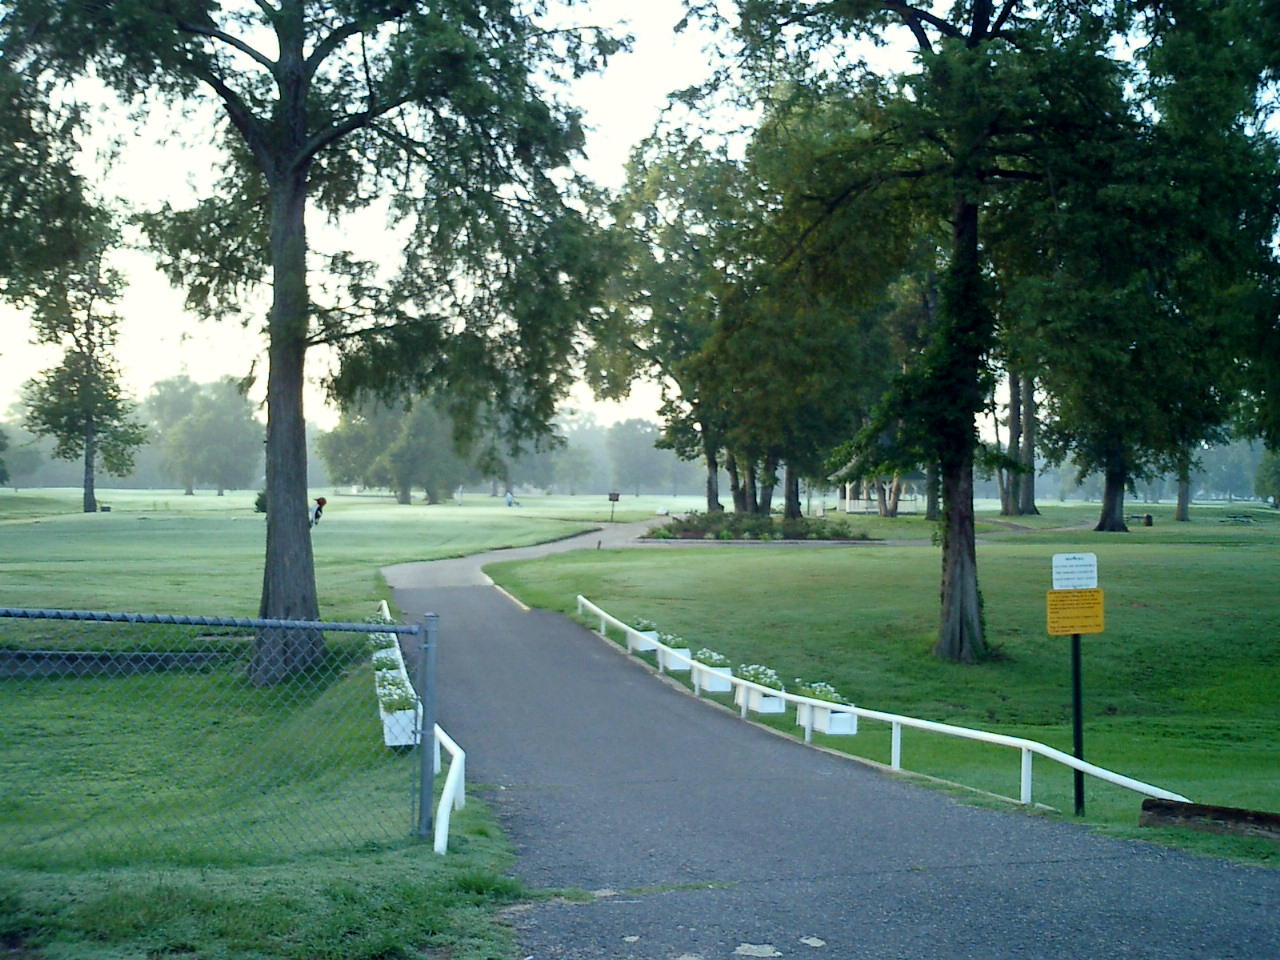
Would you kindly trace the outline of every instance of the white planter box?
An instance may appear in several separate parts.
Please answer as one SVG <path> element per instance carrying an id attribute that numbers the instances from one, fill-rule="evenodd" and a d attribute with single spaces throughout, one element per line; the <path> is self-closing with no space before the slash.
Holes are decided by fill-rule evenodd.
<path id="1" fill-rule="evenodd" d="M 657 650 L 658 631 L 638 631 L 634 634 L 629 634 L 630 649 L 634 652 L 644 652 Z"/>
<path id="2" fill-rule="evenodd" d="M 389 747 L 398 746 L 411 746 L 417 743 L 417 730 L 418 726 L 417 717 L 418 712 L 416 708 L 391 712 L 379 708 L 382 720 L 384 744 Z"/>
<path id="3" fill-rule="evenodd" d="M 803 727 L 807 722 L 810 712 L 812 712 L 812 729 L 817 732 L 832 735 L 857 735 L 857 715 L 839 712 L 826 707 L 812 707 L 806 704 L 797 704 L 797 724 Z"/>
<path id="4" fill-rule="evenodd" d="M 702 691 L 714 693 L 731 692 L 732 686 L 728 678 L 732 676 L 732 668 L 727 666 L 723 667 L 715 667 L 695 662 L 694 667 L 694 680 Z"/>
<path id="5" fill-rule="evenodd" d="M 664 670 L 675 672 L 690 670 L 690 665 L 687 661 L 691 658 L 692 652 L 690 648 L 670 648 L 670 650 L 658 649 L 658 659 Z M 672 654 L 682 656 L 686 660 L 678 660 Z"/>
<path id="6" fill-rule="evenodd" d="M 735 703 L 742 705 L 744 694 L 746 698 L 747 709 L 754 712 L 764 714 L 780 714 L 786 711 L 786 702 L 781 697 L 764 694 L 759 691 L 739 686 L 735 691 Z"/>

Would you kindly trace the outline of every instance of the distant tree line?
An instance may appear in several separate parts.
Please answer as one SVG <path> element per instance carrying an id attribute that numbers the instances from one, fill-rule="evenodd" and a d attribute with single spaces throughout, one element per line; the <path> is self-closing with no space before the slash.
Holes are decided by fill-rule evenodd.
<path id="1" fill-rule="evenodd" d="M 107 459 L 98 467 L 114 475 L 113 484 L 125 488 L 180 488 L 189 496 L 198 488 L 214 490 L 220 496 L 226 491 L 261 487 L 263 427 L 240 382 L 232 378 L 201 384 L 181 376 L 157 382 L 148 396 L 139 405 L 119 394 L 119 411 L 129 426 L 131 440 L 124 463 Z M 14 420 L 0 429 L 9 446 L 0 452 L 0 468 L 7 476 L 0 480 L 14 486 L 82 486 L 85 481 L 83 423 L 79 421 L 59 435 L 47 428 L 51 416 L 41 411 L 38 391 L 28 390 L 28 405 L 15 411 Z"/>
<path id="2" fill-rule="evenodd" d="M 504 444 L 499 436 L 466 433 L 450 416 L 445 402 L 427 395 L 400 406 L 373 402 L 345 409 L 336 428 L 317 436 L 314 445 L 333 483 L 388 490 L 402 504 L 412 503 L 417 490 L 428 505 L 443 502 L 461 488 L 499 495 L 523 489 L 566 495 L 610 492 L 678 494 L 692 492 L 698 482 L 699 469 L 657 445 L 661 435 L 657 424 L 640 419 L 624 420 L 605 428 L 588 415 L 567 415 L 557 422 L 553 434 L 523 448 Z"/>

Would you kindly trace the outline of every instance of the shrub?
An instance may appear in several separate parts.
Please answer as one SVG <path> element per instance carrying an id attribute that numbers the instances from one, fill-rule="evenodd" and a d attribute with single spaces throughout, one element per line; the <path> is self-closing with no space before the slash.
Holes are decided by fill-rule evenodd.
<path id="1" fill-rule="evenodd" d="M 867 540 L 867 534 L 853 529 L 846 519 L 804 518 L 783 520 L 769 516 L 724 512 L 704 513 L 695 512 L 672 520 L 664 527 L 653 530 L 650 535 L 664 539 L 681 538 L 727 540 L 751 539 L 766 540 L 786 539 L 807 540 Z"/>

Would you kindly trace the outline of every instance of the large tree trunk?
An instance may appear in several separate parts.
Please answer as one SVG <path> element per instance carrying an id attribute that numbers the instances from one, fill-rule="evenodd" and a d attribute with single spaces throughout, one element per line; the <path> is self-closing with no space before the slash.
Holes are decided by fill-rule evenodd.
<path id="1" fill-rule="evenodd" d="M 1008 415 L 1009 441 L 1007 455 L 1014 464 L 1021 464 L 1022 418 L 1022 408 L 1021 383 L 1016 373 L 1010 373 L 1008 380 L 1009 390 Z M 1001 490 L 1001 515 L 1008 516 L 1017 514 L 1020 501 L 1020 474 L 1014 466 L 1004 471 L 1007 475 Z"/>
<path id="2" fill-rule="evenodd" d="M 1177 487 L 1177 501 L 1175 515 L 1175 522 L 1190 522 L 1189 509 L 1191 494 L 1190 471 L 1190 457 L 1184 457 L 1178 466 Z"/>
<path id="3" fill-rule="evenodd" d="M 905 484 L 904 479 L 900 473 L 894 473 L 889 490 L 887 506 L 887 516 L 891 518 L 896 518 L 899 513 L 901 499 Z"/>
<path id="4" fill-rule="evenodd" d="M 942 658 L 968 663 L 983 659 L 987 651 L 977 577 L 972 478 L 972 451 L 968 450 L 962 456 L 942 465 L 943 533 L 943 566 L 941 584 L 942 617 L 934 654 Z"/>
<path id="5" fill-rule="evenodd" d="M 83 497 L 82 501 L 83 511 L 92 513 L 97 511 L 95 484 L 97 442 L 96 425 L 91 415 L 86 421 L 84 443 L 83 468 Z"/>
<path id="6" fill-rule="evenodd" d="M 719 480 L 718 476 L 719 466 L 717 459 L 718 447 L 704 428 L 702 434 L 703 453 L 706 472 L 705 492 L 706 496 L 706 509 L 708 513 L 723 512 L 723 506 L 719 500 Z"/>
<path id="7" fill-rule="evenodd" d="M 789 462 L 785 467 L 784 476 L 784 519 L 793 520 L 801 519 L 803 515 L 800 497 L 800 485 L 798 473 Z"/>
<path id="8" fill-rule="evenodd" d="M 885 484 L 882 478 L 877 477 L 872 480 L 872 485 L 876 495 L 877 509 L 877 515 L 882 518 L 889 517 L 889 510 Z"/>
<path id="9" fill-rule="evenodd" d="M 1125 488 L 1128 478 L 1126 458 L 1122 452 L 1113 451 L 1107 457 L 1104 473 L 1104 488 L 1100 518 L 1094 530 L 1100 532 L 1129 532 L 1125 522 L 1124 509 Z"/>
<path id="10" fill-rule="evenodd" d="M 744 471 L 743 483 L 746 497 L 746 509 L 748 513 L 755 514 L 759 512 L 758 502 L 757 467 L 755 460 L 749 460 Z"/>
<path id="11" fill-rule="evenodd" d="M 944 364 L 937 388 L 942 395 L 936 423 L 943 503 L 943 533 L 940 626 L 934 652 L 938 657 L 968 663 L 983 659 L 987 655 L 977 577 L 973 503 L 973 452 L 977 440 L 973 418 L 986 402 L 980 386 L 982 363 L 991 338 L 993 321 L 984 301 L 978 231 L 979 211 L 977 202 L 965 196 L 956 202 L 953 225 L 954 247 L 943 295 L 943 306 L 938 326 L 938 356 Z"/>
<path id="12" fill-rule="evenodd" d="M 266 470 L 268 504 L 266 550 L 260 616 L 278 619 L 316 620 L 319 615 L 309 526 L 303 389 L 309 306 L 306 279 L 306 239 L 305 235 L 306 171 L 279 175 L 271 190 L 271 221 L 270 236 L 274 290 L 269 322 Z M 270 631 L 259 634 L 250 674 L 255 684 L 273 684 L 310 668 L 323 653 L 323 637 L 318 631 Z"/>
<path id="13" fill-rule="evenodd" d="M 938 521 L 941 517 L 939 506 L 939 470 L 937 464 L 930 462 L 925 467 L 926 505 L 925 519 L 929 521 Z"/>
<path id="14" fill-rule="evenodd" d="M 725 460 L 725 468 L 730 480 L 730 490 L 735 512 L 741 514 L 747 512 L 747 499 L 736 457 L 731 453 L 727 453 Z"/>
<path id="15" fill-rule="evenodd" d="M 411 505 L 411 487 L 406 483 L 404 484 L 398 484 L 396 488 L 396 502 L 400 505 Z"/>
<path id="16" fill-rule="evenodd" d="M 760 515 L 767 516 L 771 514 L 772 504 L 778 460 L 775 455 L 770 454 L 766 456 L 763 466 L 760 482 L 760 490 L 757 511 Z"/>
<path id="17" fill-rule="evenodd" d="M 1035 396 L 1035 378 L 1030 375 L 1024 375 L 1021 388 L 1022 408 L 1022 440 L 1020 450 L 1020 458 L 1023 469 L 1020 476 L 1017 514 L 1026 516 L 1040 514 L 1035 502 L 1035 450 L 1037 434 L 1037 410 Z"/>

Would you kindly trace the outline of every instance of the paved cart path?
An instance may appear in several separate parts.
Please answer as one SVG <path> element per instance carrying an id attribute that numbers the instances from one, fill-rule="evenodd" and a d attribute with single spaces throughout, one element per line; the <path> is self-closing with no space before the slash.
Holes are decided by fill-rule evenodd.
<path id="1" fill-rule="evenodd" d="M 624 543 L 644 525 L 621 525 L 559 543 L 457 560 L 396 566 L 385 570 L 401 609 L 439 613 L 440 722 L 468 752 L 468 779 L 492 786 L 488 797 L 519 851 L 516 872 L 533 886 L 581 888 L 597 895 L 587 903 L 543 902 L 513 913 L 524 957 L 625 960 L 719 960 L 736 957 L 888 958 L 1161 958 L 1272 960 L 1280 957 L 1280 872 L 1241 867 L 1096 835 L 1074 825 L 1003 810 L 980 809 L 763 731 L 673 688 L 582 627 L 558 615 L 522 609 L 488 583 L 480 568 L 487 561 Z"/>

